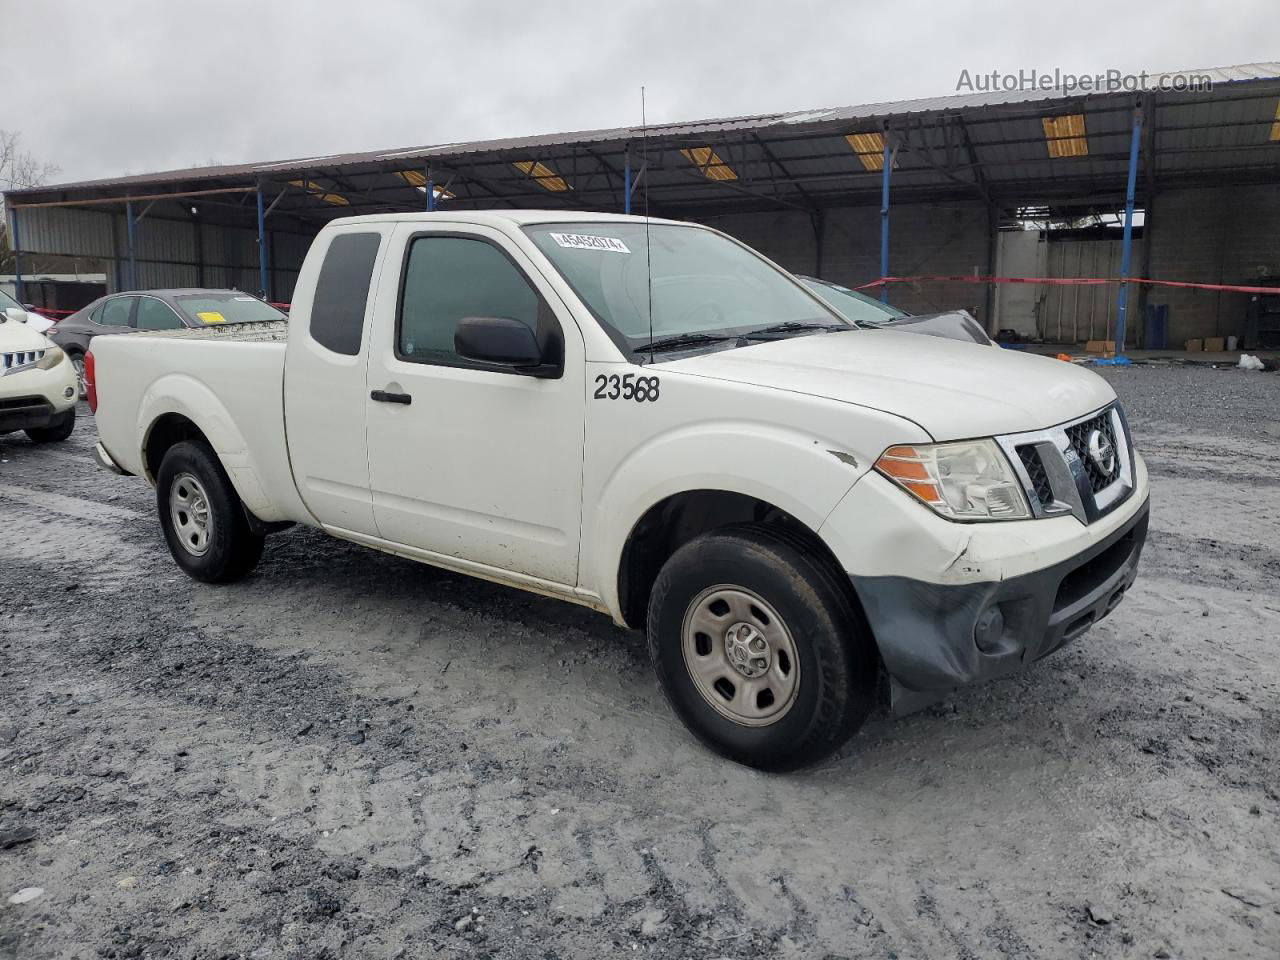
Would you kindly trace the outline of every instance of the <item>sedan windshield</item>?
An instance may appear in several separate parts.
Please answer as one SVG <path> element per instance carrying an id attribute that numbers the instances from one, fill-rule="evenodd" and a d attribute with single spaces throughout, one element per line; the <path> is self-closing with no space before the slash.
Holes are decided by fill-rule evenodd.
<path id="1" fill-rule="evenodd" d="M 7 309 L 13 308 L 25 310 L 25 308 L 15 299 L 9 295 L 4 290 L 0 290 L 0 313 Z"/>
<path id="2" fill-rule="evenodd" d="M 624 350 L 641 351 L 649 347 L 689 349 L 769 329 L 769 337 L 852 327 L 791 278 L 742 245 L 710 230 L 687 226 L 621 221 L 531 225 L 524 229 Z"/>
<path id="3" fill-rule="evenodd" d="M 873 326 L 881 325 L 889 321 L 907 316 L 905 312 L 857 291 L 830 282 L 802 276 L 801 281 L 845 317 L 857 323 Z"/>
<path id="4" fill-rule="evenodd" d="M 173 300 L 196 325 L 287 320 L 285 314 L 256 297 L 234 292 L 204 292 L 197 294 L 173 296 Z"/>

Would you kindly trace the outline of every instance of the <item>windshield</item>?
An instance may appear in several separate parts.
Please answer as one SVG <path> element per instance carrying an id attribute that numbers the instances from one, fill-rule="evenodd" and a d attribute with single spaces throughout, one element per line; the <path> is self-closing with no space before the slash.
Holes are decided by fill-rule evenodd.
<path id="1" fill-rule="evenodd" d="M 705 337 L 708 341 L 786 324 L 823 327 L 848 326 L 785 274 L 740 244 L 712 231 L 690 226 L 650 224 L 647 232 L 652 251 L 651 294 L 646 259 L 646 225 L 638 221 L 545 224 L 528 226 L 525 230 L 623 349 L 636 350 L 655 339 Z M 650 294 L 652 298 L 652 326 L 650 322 Z"/>
<path id="2" fill-rule="evenodd" d="M 287 320 L 287 315 L 255 297 L 235 292 L 203 292 L 199 294 L 174 296 L 173 300 L 188 317 L 197 324 L 239 323 Z"/>
<path id="3" fill-rule="evenodd" d="M 846 318 L 855 322 L 871 325 L 880 325 L 888 321 L 908 316 L 905 312 L 859 292 L 830 282 L 801 276 L 801 281 Z"/>
<path id="4" fill-rule="evenodd" d="M 26 310 L 18 301 L 1 289 L 0 290 L 0 313 L 7 309 L 14 308 Z"/>

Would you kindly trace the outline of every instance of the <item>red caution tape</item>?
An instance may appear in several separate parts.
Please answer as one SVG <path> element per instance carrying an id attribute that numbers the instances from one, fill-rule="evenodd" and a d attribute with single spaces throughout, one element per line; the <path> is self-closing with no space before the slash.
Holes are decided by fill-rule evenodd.
<path id="1" fill-rule="evenodd" d="M 1118 278 L 1064 278 L 1042 277 L 996 277 L 965 275 L 950 276 L 940 275 L 907 277 L 884 277 L 853 288 L 861 290 L 892 283 L 942 282 L 958 282 L 980 284 L 993 283 L 1063 285 L 1093 285 L 1116 284 L 1125 282 Z M 1269 294 L 1280 294 L 1280 287 L 1216 284 L 1133 278 L 1128 278 L 1128 283 L 1223 292 Z"/>

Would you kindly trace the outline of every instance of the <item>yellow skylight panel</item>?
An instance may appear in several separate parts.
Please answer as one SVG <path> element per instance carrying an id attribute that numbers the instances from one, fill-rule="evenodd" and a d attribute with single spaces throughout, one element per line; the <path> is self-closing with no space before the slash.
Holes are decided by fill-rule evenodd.
<path id="1" fill-rule="evenodd" d="M 330 192 L 325 188 L 313 181 L 299 180 L 291 180 L 289 184 L 305 189 L 325 202 L 334 205 L 349 205 L 349 201 L 342 195 Z"/>
<path id="2" fill-rule="evenodd" d="M 551 192 L 564 192 L 570 189 L 566 181 L 543 163 L 536 161 L 520 161 L 512 164 L 516 169 L 532 178 L 538 185 Z"/>
<path id="3" fill-rule="evenodd" d="M 411 186 L 425 192 L 427 179 L 422 172 L 413 170 L 396 171 L 396 175 L 402 179 Z M 433 190 L 436 199 L 452 199 L 456 197 L 454 193 L 438 185 L 434 185 Z"/>
<path id="4" fill-rule="evenodd" d="M 1083 114 L 1068 115 L 1042 118 L 1043 129 L 1050 158 L 1064 158 L 1084 156 L 1088 155 L 1088 143 L 1086 138 L 1085 123 Z"/>
<path id="5" fill-rule="evenodd" d="M 1270 130 L 1270 141 L 1280 142 L 1280 101 L 1277 101 L 1277 105 L 1275 113 L 1275 118 Z"/>
<path id="6" fill-rule="evenodd" d="M 883 170 L 884 162 L 883 154 L 885 143 L 881 132 L 871 132 L 846 135 L 846 140 L 857 156 L 866 171 L 878 171 Z"/>
<path id="7" fill-rule="evenodd" d="M 693 164 L 706 178 L 717 181 L 730 181 L 738 179 L 737 175 L 716 153 L 710 146 L 705 147 L 696 147 L 680 150 L 681 154 Z"/>

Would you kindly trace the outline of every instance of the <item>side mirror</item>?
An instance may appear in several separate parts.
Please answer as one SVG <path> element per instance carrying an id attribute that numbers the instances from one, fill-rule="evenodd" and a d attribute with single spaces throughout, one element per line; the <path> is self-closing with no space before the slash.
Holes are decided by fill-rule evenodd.
<path id="1" fill-rule="evenodd" d="M 29 315 L 25 310 L 15 307 L 11 307 L 4 310 L 4 314 L 6 319 L 22 323 L 26 323 Z"/>
<path id="2" fill-rule="evenodd" d="M 521 372 L 536 376 L 545 374 L 542 354 L 533 331 L 525 324 L 515 319 L 503 317 L 467 317 L 460 320 L 455 331 L 454 346 L 458 354 L 469 359 L 512 367 Z"/>

